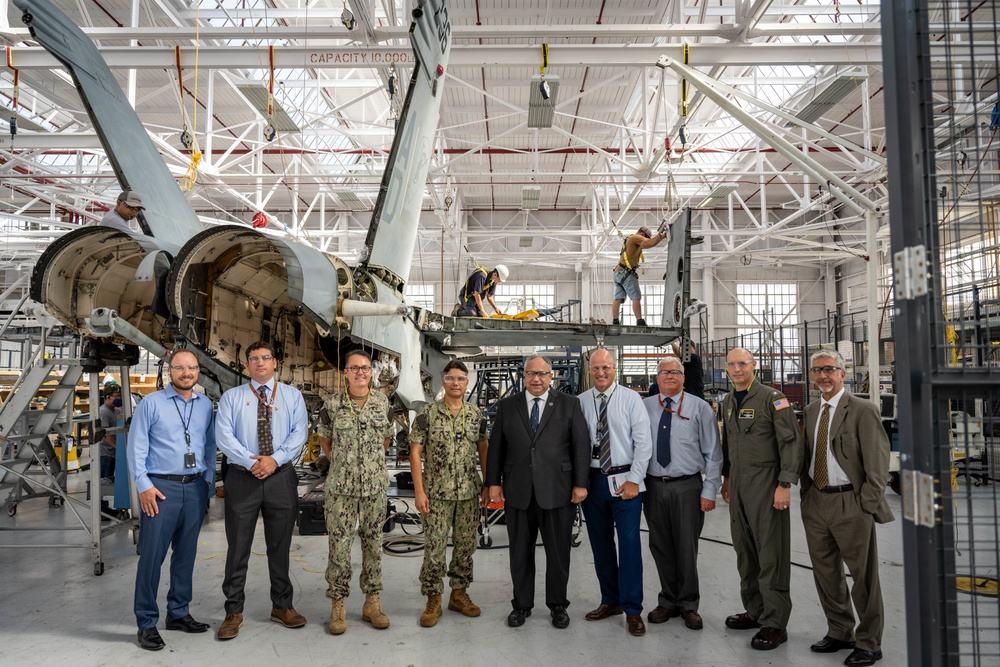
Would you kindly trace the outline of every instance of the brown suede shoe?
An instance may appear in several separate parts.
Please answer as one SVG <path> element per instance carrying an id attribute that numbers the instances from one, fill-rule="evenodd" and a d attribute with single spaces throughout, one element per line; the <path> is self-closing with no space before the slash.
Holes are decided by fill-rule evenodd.
<path id="1" fill-rule="evenodd" d="M 680 613 L 683 619 L 687 628 L 693 630 L 699 630 L 703 629 L 703 621 L 698 612 L 694 610 L 690 610 Z"/>
<path id="2" fill-rule="evenodd" d="M 602 603 L 595 609 L 585 614 L 585 619 L 589 621 L 594 621 L 603 620 L 612 616 L 621 615 L 623 611 L 620 606 L 607 605 Z"/>
<path id="3" fill-rule="evenodd" d="M 641 615 L 627 615 L 626 619 L 627 629 L 628 633 L 633 636 L 640 637 L 645 635 L 646 631 Z"/>
<path id="4" fill-rule="evenodd" d="M 759 650 L 771 650 L 786 642 L 788 638 L 786 630 L 769 627 L 762 627 L 751 640 L 751 648 Z"/>
<path id="5" fill-rule="evenodd" d="M 217 633 L 217 640 L 229 640 L 234 638 L 238 635 L 243 623 L 243 613 L 228 613 L 226 616 Z"/>
<path id="6" fill-rule="evenodd" d="M 304 626 L 307 622 L 306 618 L 299 614 L 294 608 L 290 607 L 285 609 L 272 608 L 270 618 L 271 621 L 282 624 L 285 628 L 299 628 Z"/>

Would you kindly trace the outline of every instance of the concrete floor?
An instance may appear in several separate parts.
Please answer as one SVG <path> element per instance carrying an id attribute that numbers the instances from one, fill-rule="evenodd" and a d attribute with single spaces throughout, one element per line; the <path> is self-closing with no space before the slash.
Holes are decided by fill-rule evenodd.
<path id="1" fill-rule="evenodd" d="M 238 639 L 221 643 L 213 637 L 224 615 L 221 587 L 226 546 L 221 499 L 213 499 L 201 535 L 191 611 L 195 618 L 212 624 L 212 633 L 189 635 L 160 629 L 168 648 L 154 654 L 137 648 L 132 602 L 136 557 L 130 532 L 123 531 L 104 539 L 106 573 L 94 576 L 87 549 L 0 549 L 0 665 L 151 665 L 206 664 L 273 665 L 289 660 L 301 665 L 561 665 L 840 665 L 849 652 L 826 655 L 810 653 L 808 646 L 825 635 L 825 620 L 817 600 L 798 509 L 797 494 L 793 493 L 792 517 L 793 537 L 792 595 L 794 606 L 787 644 L 767 653 L 750 649 L 751 632 L 725 629 L 725 616 L 742 610 L 734 552 L 730 544 L 727 504 L 708 514 L 701 544 L 702 631 L 688 631 L 679 618 L 648 628 L 644 638 L 627 635 L 622 617 L 587 623 L 582 616 L 599 603 L 599 592 L 587 538 L 573 553 L 570 586 L 572 624 L 565 631 L 552 628 L 543 601 L 544 556 L 538 549 L 538 606 L 523 628 L 509 629 L 504 622 L 510 608 L 508 561 L 505 549 L 478 550 L 475 558 L 476 580 L 469 593 L 484 615 L 472 620 L 446 610 L 436 628 L 422 629 L 416 621 L 423 608 L 418 579 L 421 558 L 383 555 L 383 607 L 393 623 L 388 630 L 376 631 L 360 620 L 363 597 L 356 587 L 361 548 L 354 542 L 354 593 L 347 601 L 348 631 L 340 637 L 329 636 L 325 628 L 330 606 L 325 593 L 326 536 L 294 536 L 292 548 L 296 608 L 308 618 L 308 626 L 292 631 L 269 621 L 268 585 L 262 531 L 259 527 L 250 569 L 244 626 Z M 881 667 L 906 664 L 901 533 L 898 495 L 887 494 L 898 520 L 878 528 L 886 619 Z M 0 516 L 0 527 L 73 525 L 67 508 L 49 508 L 45 500 L 24 501 L 15 517 Z M 647 550 L 644 554 L 646 611 L 656 604 L 656 569 Z M 4 545 L 51 539 L 48 534 L 4 531 L 0 537 Z M 76 497 L 83 498 L 83 475 L 71 473 L 69 487 Z M 85 533 L 71 532 L 54 537 L 60 541 L 86 541 Z M 497 545 L 507 543 L 503 525 L 490 530 Z M 162 615 L 168 574 L 165 563 L 160 595 Z"/>

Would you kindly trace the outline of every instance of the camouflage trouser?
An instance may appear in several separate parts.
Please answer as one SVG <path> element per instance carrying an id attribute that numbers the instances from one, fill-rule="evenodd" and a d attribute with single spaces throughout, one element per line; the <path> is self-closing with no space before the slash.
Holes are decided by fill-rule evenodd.
<path id="1" fill-rule="evenodd" d="M 447 573 L 452 588 L 466 588 L 473 582 L 473 555 L 476 551 L 477 527 L 480 516 L 480 498 L 478 496 L 464 500 L 451 500 L 429 499 L 430 512 L 421 516 L 425 540 L 423 565 L 420 572 L 421 594 L 426 596 L 443 594 L 443 577 Z M 453 532 L 453 552 L 450 568 L 446 568 L 446 551 L 449 529 Z"/>
<path id="2" fill-rule="evenodd" d="M 376 495 L 359 497 L 327 493 L 325 500 L 325 516 L 329 540 L 329 556 L 326 574 L 328 584 L 327 597 L 337 599 L 348 596 L 352 574 L 351 551 L 356 527 L 361 541 L 362 551 L 362 570 L 359 578 L 361 591 L 366 594 L 380 592 L 383 588 L 381 564 L 382 542 L 382 528 L 385 521 L 387 502 L 385 491 Z"/>

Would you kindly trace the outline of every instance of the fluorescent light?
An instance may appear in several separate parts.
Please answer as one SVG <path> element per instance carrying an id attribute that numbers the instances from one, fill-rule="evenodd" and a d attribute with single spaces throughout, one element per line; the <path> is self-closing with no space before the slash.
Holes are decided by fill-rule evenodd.
<path id="1" fill-rule="evenodd" d="M 867 73 L 857 71 L 840 73 L 832 79 L 820 93 L 815 96 L 813 100 L 795 114 L 796 118 L 804 122 L 811 123 L 819 119 L 835 105 L 841 101 L 849 94 L 856 90 L 867 78 Z M 786 126 L 793 126 L 790 122 Z"/>
<path id="2" fill-rule="evenodd" d="M 6 117 L 9 127 L 9 119 L 11 115 L 16 116 L 17 130 L 28 130 L 38 132 L 51 132 L 48 129 L 18 113 L 11 112 Z"/>
<path id="3" fill-rule="evenodd" d="M 268 89 L 261 84 L 251 83 L 237 85 L 238 89 L 247 100 L 265 120 L 269 120 L 276 130 L 280 132 L 300 132 L 300 129 L 282 107 L 276 98 L 272 100 L 272 117 L 268 119 Z"/>
<path id="4" fill-rule="evenodd" d="M 738 186 L 734 184 L 719 185 L 702 201 L 698 204 L 696 208 L 704 208 L 727 199 L 729 195 L 735 191 Z"/>
<path id="5" fill-rule="evenodd" d="M 363 202 L 358 197 L 354 192 L 347 190 L 334 191 L 334 194 L 339 198 L 341 202 L 346 208 L 356 211 L 368 210 L 368 206 Z"/>
<path id="6" fill-rule="evenodd" d="M 520 236 L 518 244 L 520 248 L 529 248 L 533 246 L 534 240 L 534 236 Z"/>
<path id="7" fill-rule="evenodd" d="M 530 85 L 527 128 L 545 129 L 552 127 L 554 116 L 554 109 L 559 88 L 559 78 L 555 76 L 545 76 L 544 79 L 548 86 L 549 94 L 547 100 L 543 97 L 540 87 L 542 80 L 541 75 L 537 74 L 532 77 Z"/>
<path id="8" fill-rule="evenodd" d="M 527 210 L 536 210 L 539 208 L 540 192 L 540 187 L 536 186 L 525 186 L 522 191 L 522 209 Z"/>

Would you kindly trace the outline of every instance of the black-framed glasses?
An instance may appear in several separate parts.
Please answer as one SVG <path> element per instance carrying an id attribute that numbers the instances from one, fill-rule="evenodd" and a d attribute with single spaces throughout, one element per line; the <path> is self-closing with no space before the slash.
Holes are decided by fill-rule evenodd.
<path id="1" fill-rule="evenodd" d="M 822 374 L 831 374 L 837 371 L 844 370 L 837 366 L 831 366 L 827 366 L 817 367 L 812 367 L 809 369 L 812 374 L 817 375 Z"/>
<path id="2" fill-rule="evenodd" d="M 527 378 L 545 378 L 552 375 L 552 371 L 524 371 L 523 375 Z"/>
<path id="3" fill-rule="evenodd" d="M 657 374 L 659 376 L 684 376 L 684 371 L 675 369 L 671 369 L 667 370 L 658 371 Z"/>
<path id="4" fill-rule="evenodd" d="M 345 371 L 356 374 L 358 373 L 367 374 L 372 372 L 372 366 L 353 366 L 345 367 Z"/>

